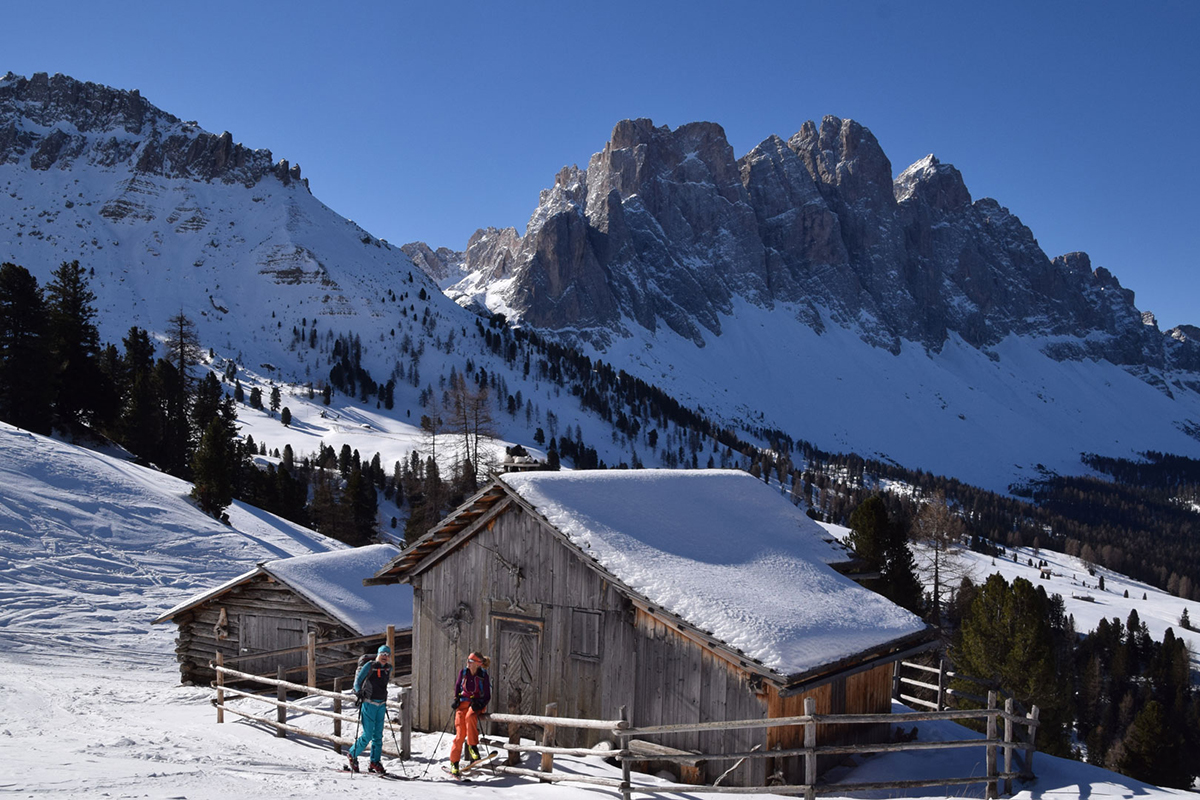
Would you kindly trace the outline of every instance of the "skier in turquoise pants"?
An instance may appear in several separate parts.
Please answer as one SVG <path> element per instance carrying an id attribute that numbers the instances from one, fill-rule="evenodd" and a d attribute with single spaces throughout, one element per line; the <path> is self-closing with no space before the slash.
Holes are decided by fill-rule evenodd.
<path id="1" fill-rule="evenodd" d="M 354 683 L 354 692 L 360 698 L 361 734 L 349 751 L 349 767 L 354 772 L 359 772 L 358 756 L 364 751 L 369 743 L 371 747 L 369 770 L 374 773 L 387 774 L 381 762 L 383 727 L 386 720 L 386 710 L 387 690 L 392 670 L 390 649 L 386 644 L 379 647 L 375 660 L 366 662 L 359 670 Z"/>

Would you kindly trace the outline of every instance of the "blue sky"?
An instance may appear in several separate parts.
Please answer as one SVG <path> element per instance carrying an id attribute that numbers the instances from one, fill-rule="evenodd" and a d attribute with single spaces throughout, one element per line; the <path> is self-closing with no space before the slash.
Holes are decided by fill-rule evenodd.
<path id="1" fill-rule="evenodd" d="M 60 73 L 121 88 L 135 88 L 160 108 L 301 165 L 317 198 L 393 244 L 417 240 L 460 250 L 478 226 L 523 226 L 556 172 L 566 164 L 584 165 L 622 118 L 645 117 L 673 127 L 696 119 L 719 122 L 739 157 L 772 133 L 787 138 L 806 121 L 828 114 L 856 119 L 874 132 L 897 172 L 928 153 L 959 167 L 974 198 L 993 196 L 1028 224 L 1049 256 L 1082 249 L 1137 293 L 1137 307 L 1156 312 L 1161 328 L 1200 323 L 1200 198 L 1200 144 L 1200 3 L 1187 1 L 1010 3 L 910 2 L 558 2 L 317 3 L 313 2 L 5 4 L 2 71 Z"/>

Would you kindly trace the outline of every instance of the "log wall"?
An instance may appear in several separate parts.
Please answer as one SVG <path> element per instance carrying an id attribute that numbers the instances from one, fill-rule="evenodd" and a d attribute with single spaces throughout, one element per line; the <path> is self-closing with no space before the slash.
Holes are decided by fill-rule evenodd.
<path id="1" fill-rule="evenodd" d="M 178 628 L 176 651 L 183 683 L 206 685 L 215 680 L 215 673 L 209 666 L 219 649 L 229 665 L 246 672 L 275 675 L 276 665 L 297 666 L 304 663 L 305 656 L 302 652 L 272 658 L 269 665 L 251 661 L 230 661 L 246 654 L 242 650 L 249 625 L 258 622 L 256 653 L 306 644 L 308 631 L 316 631 L 318 642 L 354 637 L 358 635 L 284 585 L 265 575 L 257 575 L 249 582 L 235 587 L 174 618 Z M 356 658 L 366 651 L 364 644 L 318 649 L 318 663 Z M 326 684 L 341 675 L 353 675 L 353 665 L 318 669 L 318 684 Z M 411 671 L 411 660 L 404 655 L 396 659 L 395 676 L 405 675 Z M 406 631 L 405 636 L 397 635 L 397 650 L 409 649 L 410 642 Z M 262 623 L 273 625 L 280 620 L 285 631 L 274 635 Z M 219 638 L 217 631 L 223 609 L 225 613 L 224 638 Z M 288 674 L 295 681 L 302 683 L 306 680 L 302 671 Z M 247 617 L 258 617 L 256 621 L 248 621 Z"/>

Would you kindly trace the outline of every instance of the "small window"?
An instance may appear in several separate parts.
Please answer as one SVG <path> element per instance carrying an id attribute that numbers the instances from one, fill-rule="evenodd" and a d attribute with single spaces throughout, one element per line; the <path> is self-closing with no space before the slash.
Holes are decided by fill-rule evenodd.
<path id="1" fill-rule="evenodd" d="M 600 640 L 601 616 L 600 612 L 577 609 L 572 609 L 571 638 L 571 646 L 570 651 L 572 656 L 585 659 L 600 659 Z"/>

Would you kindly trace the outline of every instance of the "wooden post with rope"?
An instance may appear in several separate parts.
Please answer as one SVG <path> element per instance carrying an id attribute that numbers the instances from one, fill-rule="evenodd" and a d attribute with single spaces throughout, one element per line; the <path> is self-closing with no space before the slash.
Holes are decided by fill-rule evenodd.
<path id="1" fill-rule="evenodd" d="M 340 739 L 342 731 L 342 720 L 336 716 L 333 721 L 333 736 Z M 339 676 L 334 679 L 333 691 L 340 695 L 343 690 L 344 677 Z M 342 700 L 340 696 L 333 699 L 333 713 L 339 715 L 342 713 Z M 339 743 L 335 745 L 335 750 L 340 756 L 342 753 L 342 745 Z"/>
<path id="2" fill-rule="evenodd" d="M 218 668 L 216 680 L 216 695 L 217 723 L 224 723 L 224 672 Z M 222 653 L 218 650 L 215 657 L 215 663 L 217 667 L 223 667 L 224 660 Z"/>
<path id="3" fill-rule="evenodd" d="M 285 669 L 281 664 L 277 668 L 277 679 L 280 683 L 277 687 L 277 700 L 281 703 L 277 708 L 277 720 L 280 725 L 286 725 L 287 719 L 287 708 L 281 704 L 287 701 L 287 693 L 286 688 L 281 684 L 285 679 Z M 277 727 L 276 732 L 276 736 L 280 738 L 286 738 L 286 730 L 282 727 Z"/>

